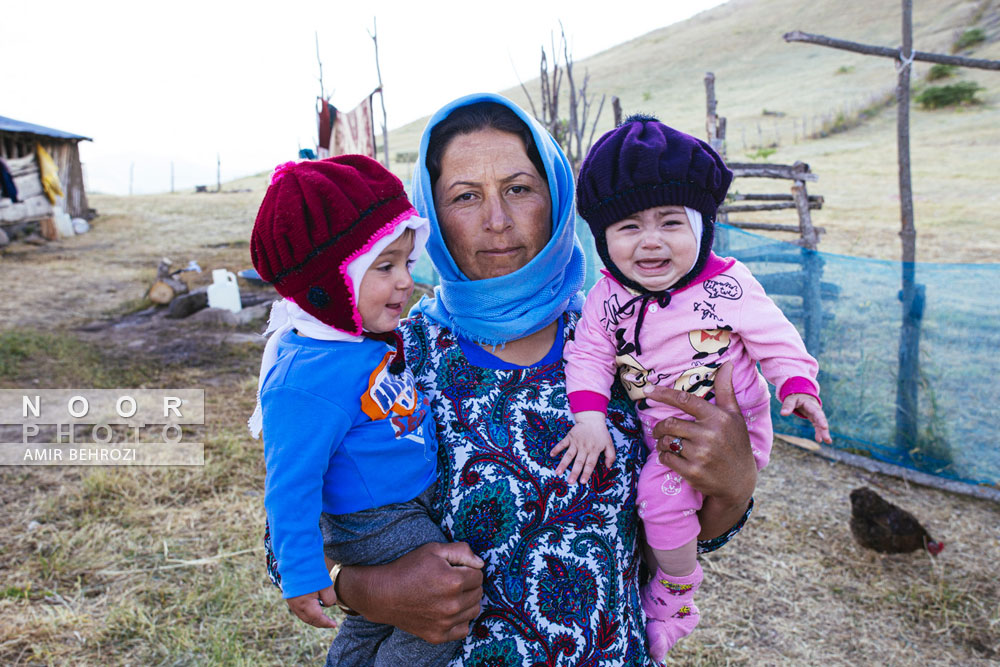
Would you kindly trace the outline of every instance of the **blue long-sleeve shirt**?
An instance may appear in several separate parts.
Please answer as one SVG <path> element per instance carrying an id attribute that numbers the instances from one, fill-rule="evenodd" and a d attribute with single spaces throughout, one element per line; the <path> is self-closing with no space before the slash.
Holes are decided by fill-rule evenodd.
<path id="1" fill-rule="evenodd" d="M 264 381 L 261 394 L 266 470 L 265 503 L 285 599 L 317 591 L 331 584 L 322 552 L 322 538 L 318 525 L 320 513 L 345 514 L 413 499 L 436 479 L 437 440 L 426 397 L 417 391 L 409 370 L 396 377 L 387 371 L 393 352 L 387 344 L 367 339 L 361 342 L 322 341 L 287 332 L 279 341 L 276 362 Z"/>

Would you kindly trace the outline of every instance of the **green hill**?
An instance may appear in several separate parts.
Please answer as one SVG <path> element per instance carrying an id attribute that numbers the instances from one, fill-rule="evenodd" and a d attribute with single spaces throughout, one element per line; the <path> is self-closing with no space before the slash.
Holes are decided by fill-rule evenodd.
<path id="1" fill-rule="evenodd" d="M 825 196 L 826 205 L 814 214 L 814 223 L 828 229 L 820 249 L 862 256 L 897 258 L 899 254 L 895 107 L 892 98 L 896 77 L 893 61 L 810 45 L 785 43 L 781 35 L 795 29 L 871 44 L 894 46 L 900 44 L 900 3 L 847 0 L 835 3 L 798 0 L 733 0 L 680 23 L 656 30 L 576 63 L 578 77 L 587 69 L 591 75 L 590 90 L 609 95 L 597 132 L 611 128 L 610 96 L 620 96 L 624 112 L 651 111 L 666 122 L 698 136 L 705 136 L 705 72 L 715 72 L 719 115 L 727 118 L 727 152 L 731 161 L 749 161 L 763 146 L 775 149 L 766 159 L 773 162 L 807 161 L 819 178 L 809 192 Z M 1000 166 L 1000 72 L 966 69 L 955 74 L 951 81 L 974 81 L 983 87 L 978 105 L 927 111 L 914 104 L 911 116 L 911 144 L 919 260 L 994 262 L 1000 242 L 990 205 L 1000 198 L 997 175 Z M 917 50 L 948 53 L 965 29 L 980 27 L 987 39 L 966 53 L 977 58 L 1000 59 L 1000 1 L 923 0 L 914 6 L 914 43 Z M 390 152 L 415 151 L 426 117 L 390 132 Z M 787 192 L 787 181 L 739 181 L 733 187 L 742 192 Z M 924 86 L 930 63 L 915 63 L 914 90 Z M 759 215 L 758 220 L 791 222 L 793 214 Z M 526 106 L 524 93 L 516 88 L 500 92 Z M 411 173 L 411 165 L 393 165 L 404 179 Z M 534 96 L 539 87 L 537 79 L 525 83 Z M 833 126 L 851 128 L 830 135 Z"/>

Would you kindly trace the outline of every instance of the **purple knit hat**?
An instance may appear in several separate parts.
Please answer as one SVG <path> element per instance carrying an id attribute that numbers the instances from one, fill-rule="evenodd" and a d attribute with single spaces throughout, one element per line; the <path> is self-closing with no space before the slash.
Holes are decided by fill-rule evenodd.
<path id="1" fill-rule="evenodd" d="M 577 188 L 578 211 L 591 228 L 599 255 L 611 274 L 622 284 L 639 292 L 645 292 L 641 285 L 625 277 L 611 261 L 608 253 L 605 233 L 608 226 L 642 210 L 658 206 L 677 205 L 695 209 L 703 215 L 703 230 L 698 259 L 693 268 L 669 289 L 676 289 L 689 283 L 704 267 L 712 247 L 716 210 L 723 200 L 734 177 L 721 158 L 706 142 L 667 126 L 653 116 L 637 114 L 628 117 L 621 125 L 603 135 L 590 150 L 580 169 Z"/>

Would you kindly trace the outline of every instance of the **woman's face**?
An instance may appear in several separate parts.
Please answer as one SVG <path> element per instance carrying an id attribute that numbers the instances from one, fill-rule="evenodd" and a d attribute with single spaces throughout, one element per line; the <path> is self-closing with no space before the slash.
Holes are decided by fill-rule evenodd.
<path id="1" fill-rule="evenodd" d="M 529 158 L 522 140 L 517 135 L 493 129 L 486 129 L 454 137 L 444 150 L 441 161 L 441 172 L 434 189 L 435 208 L 446 245 L 460 270 L 472 281 L 506 275 L 523 267 L 544 248 L 551 234 L 551 201 L 547 184 Z"/>

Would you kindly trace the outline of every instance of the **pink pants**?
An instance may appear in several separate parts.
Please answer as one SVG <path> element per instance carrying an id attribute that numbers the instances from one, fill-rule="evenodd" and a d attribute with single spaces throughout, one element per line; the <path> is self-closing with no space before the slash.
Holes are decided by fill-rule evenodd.
<path id="1" fill-rule="evenodd" d="M 643 522 L 647 544 L 655 549 L 668 550 L 677 548 L 697 538 L 700 531 L 697 512 L 702 506 L 703 496 L 669 467 L 660 463 L 656 443 L 651 434 L 651 420 L 643 418 L 646 443 L 650 452 L 640 474 L 637 492 L 638 514 Z M 743 410 L 753 454 L 759 471 L 768 463 L 773 440 L 769 400 Z"/>

